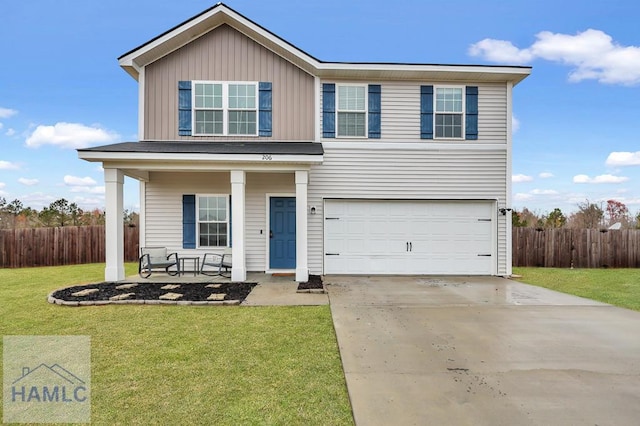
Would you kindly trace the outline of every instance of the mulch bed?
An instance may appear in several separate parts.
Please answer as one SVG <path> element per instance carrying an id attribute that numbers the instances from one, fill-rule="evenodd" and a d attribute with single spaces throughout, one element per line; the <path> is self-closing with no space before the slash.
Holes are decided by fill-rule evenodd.
<path id="1" fill-rule="evenodd" d="M 102 282 L 102 283 L 74 286 L 58 290 L 50 294 L 49 299 L 50 303 L 68 304 L 96 302 L 108 303 L 142 303 L 154 301 L 165 303 L 187 304 L 187 302 L 200 302 L 210 304 L 230 304 L 223 302 L 232 301 L 236 304 L 241 303 L 258 283 L 165 283 Z M 182 296 L 174 300 L 164 300 L 159 297 L 168 293 L 178 293 Z M 89 289 L 98 289 L 98 291 L 82 296 L 72 294 Z M 224 298 L 213 301 L 210 298 L 212 294 L 225 294 Z M 126 294 L 131 294 L 122 300 L 111 300 L 111 298 Z M 128 284 L 138 284 L 129 288 L 116 288 Z M 179 285 L 175 288 L 161 288 L 170 285 Z M 216 288 L 208 287 L 212 284 L 220 285 Z"/>
<path id="2" fill-rule="evenodd" d="M 298 291 L 303 290 L 324 290 L 323 284 L 322 277 L 318 275 L 309 275 L 309 280 L 306 282 L 302 282 L 298 284 Z"/>

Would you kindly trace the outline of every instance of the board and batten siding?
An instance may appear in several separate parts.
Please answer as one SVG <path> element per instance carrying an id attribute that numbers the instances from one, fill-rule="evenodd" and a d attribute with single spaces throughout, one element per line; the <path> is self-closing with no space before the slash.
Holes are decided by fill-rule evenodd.
<path id="1" fill-rule="evenodd" d="M 504 207 L 506 199 L 506 186 L 507 154 L 506 149 L 460 149 L 450 150 L 416 149 L 373 150 L 365 148 L 325 148 L 323 165 L 313 166 L 310 174 L 308 199 L 309 205 L 316 206 L 316 214 L 309 217 L 309 266 L 312 274 L 323 273 L 323 200 L 329 198 L 348 199 L 443 200 L 495 200 L 497 207 Z M 506 218 L 496 212 L 497 226 L 497 274 L 506 274 Z"/>
<path id="2" fill-rule="evenodd" d="M 437 141 L 420 139 L 420 85 L 443 85 L 448 83 L 420 82 L 371 82 L 366 83 L 381 84 L 381 138 L 375 142 L 416 142 L 420 141 L 426 143 Z M 506 144 L 507 130 L 507 90 L 505 84 L 468 84 L 478 86 L 478 140 L 471 141 L 471 143 L 501 143 Z M 332 141 L 347 140 L 352 141 L 363 140 L 358 138 L 337 138 L 323 139 L 323 141 Z M 349 82 L 331 81 L 323 81 L 323 83 L 349 84 Z M 322 127 L 322 113 L 320 113 L 320 124 Z M 322 107 L 322 91 L 319 102 Z M 465 143 L 465 141 L 456 141 L 453 143 Z M 450 83 L 449 84 L 460 85 L 460 83 Z"/>
<path id="3" fill-rule="evenodd" d="M 195 173 L 152 172 L 146 186 L 145 195 L 146 214 L 145 229 L 146 241 L 139 244 L 143 246 L 167 246 L 170 252 L 176 252 L 181 256 L 202 256 L 207 252 L 221 252 L 221 249 L 206 248 L 190 249 L 182 249 L 182 194 L 231 194 L 229 172 Z M 246 263 L 248 271 L 262 271 L 266 269 L 265 261 L 268 232 L 266 221 L 266 194 L 295 194 L 295 178 L 293 173 L 253 173 L 247 172 L 246 177 L 245 195 L 246 227 L 245 233 Z"/>
<path id="4" fill-rule="evenodd" d="M 227 25 L 222 25 L 170 54 L 145 67 L 144 91 L 144 140 L 229 140 L 238 139 L 247 140 L 247 137 L 178 136 L 178 81 L 208 80 L 215 81 L 257 81 L 272 82 L 273 110 L 273 132 L 270 138 L 261 137 L 260 140 L 295 141 L 312 141 L 314 137 L 314 104 L 315 94 L 314 77 Z"/>

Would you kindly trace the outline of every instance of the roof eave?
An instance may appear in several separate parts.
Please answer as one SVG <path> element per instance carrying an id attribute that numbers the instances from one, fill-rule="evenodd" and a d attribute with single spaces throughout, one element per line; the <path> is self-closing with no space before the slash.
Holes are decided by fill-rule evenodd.
<path id="1" fill-rule="evenodd" d="M 516 85 L 531 73 L 531 67 L 484 65 L 409 64 L 387 63 L 365 63 L 327 62 L 321 61 L 307 53 L 222 3 L 218 4 L 180 24 L 142 45 L 126 53 L 118 58 L 120 66 L 135 79 L 138 79 L 140 69 L 224 24 L 230 25 L 265 47 L 312 75 L 324 78 L 394 80 L 392 79 L 418 80 L 474 81 L 481 74 L 481 81 L 496 82 L 509 81 Z"/>
<path id="2" fill-rule="evenodd" d="M 192 41 L 225 24 L 231 25 L 264 46 L 284 57 L 308 72 L 317 67 L 320 61 L 232 9 L 222 3 L 218 3 L 217 5 L 182 23 L 140 46 L 124 54 L 118 58 L 120 66 L 137 80 L 138 71 L 134 68 L 141 68 L 182 47 Z"/>

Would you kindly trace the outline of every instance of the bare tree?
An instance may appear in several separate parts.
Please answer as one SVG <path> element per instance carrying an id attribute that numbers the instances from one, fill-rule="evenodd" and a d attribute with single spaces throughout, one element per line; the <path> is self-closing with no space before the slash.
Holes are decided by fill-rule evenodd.
<path id="1" fill-rule="evenodd" d="M 573 228 L 581 228 L 596 229 L 603 226 L 604 212 L 601 206 L 590 202 L 588 199 L 583 202 L 577 204 L 578 210 L 571 215 L 569 219 L 569 226 Z"/>

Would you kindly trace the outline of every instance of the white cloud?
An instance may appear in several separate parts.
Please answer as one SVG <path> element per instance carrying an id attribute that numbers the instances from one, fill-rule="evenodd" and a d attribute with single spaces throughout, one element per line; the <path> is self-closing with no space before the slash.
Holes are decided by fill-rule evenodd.
<path id="1" fill-rule="evenodd" d="M 546 189 L 548 190 L 535 189 L 531 191 L 530 190 L 530 194 L 535 195 L 546 195 L 544 196 L 558 195 L 559 193 L 558 191 L 554 190 Z"/>
<path id="2" fill-rule="evenodd" d="M 532 199 L 534 197 L 530 194 L 524 193 L 516 193 L 514 196 L 514 200 L 517 201 L 527 201 Z"/>
<path id="3" fill-rule="evenodd" d="M 554 175 L 552 173 L 548 172 L 543 172 L 538 175 L 538 176 L 543 179 L 546 179 L 554 177 Z"/>
<path id="4" fill-rule="evenodd" d="M 39 125 L 24 142 L 27 147 L 35 148 L 44 145 L 51 145 L 63 148 L 69 148 L 73 149 L 84 148 L 95 145 L 112 143 L 119 139 L 119 135 L 113 132 L 94 126 L 86 126 L 82 124 L 61 122 L 51 126 Z"/>
<path id="5" fill-rule="evenodd" d="M 37 185 L 39 182 L 39 180 L 38 179 L 34 179 L 22 178 L 22 177 L 18 179 L 18 182 L 24 185 L 29 186 Z"/>
<path id="6" fill-rule="evenodd" d="M 17 111 L 12 109 L 0 107 L 0 118 L 4 118 L 3 119 L 12 117 L 12 116 L 17 114 L 19 112 Z"/>
<path id="7" fill-rule="evenodd" d="M 10 128 L 6 131 L 5 135 L 9 137 L 13 136 L 17 133 L 16 132 L 13 128 Z"/>
<path id="8" fill-rule="evenodd" d="M 89 177 L 83 177 L 85 178 L 68 175 L 64 175 L 64 183 L 69 186 L 87 186 L 96 185 L 97 183 L 93 178 Z"/>
<path id="9" fill-rule="evenodd" d="M 19 169 L 19 166 L 17 164 L 6 161 L 0 160 L 0 170 L 15 170 Z"/>
<path id="10" fill-rule="evenodd" d="M 0 189 L 2 189 L 6 187 L 6 183 L 2 182 L 0 182 Z"/>
<path id="11" fill-rule="evenodd" d="M 573 177 L 573 183 L 584 184 L 592 184 L 619 183 L 623 183 L 629 180 L 629 177 L 616 176 L 608 174 L 596 176 L 592 178 L 587 175 L 581 174 Z"/>
<path id="12" fill-rule="evenodd" d="M 70 189 L 70 192 L 75 193 L 79 193 L 100 194 L 104 194 L 105 192 L 105 187 L 103 186 L 90 187 L 88 186 L 75 186 Z"/>
<path id="13" fill-rule="evenodd" d="M 512 133 L 516 133 L 520 128 L 520 122 L 515 115 L 512 115 Z"/>
<path id="14" fill-rule="evenodd" d="M 522 50 L 509 41 L 504 40 L 484 39 L 470 46 L 469 55 L 480 57 L 492 62 L 522 64 L 529 63 L 538 58 L 567 65 L 573 67 L 569 75 L 569 80 L 575 82 L 586 80 L 596 80 L 602 83 L 631 85 L 640 84 L 640 47 L 634 46 L 623 46 L 613 41 L 612 37 L 602 31 L 593 29 L 588 29 L 573 35 L 542 31 L 536 35 L 536 41 L 529 47 Z"/>
<path id="15" fill-rule="evenodd" d="M 528 182 L 533 181 L 533 177 L 527 175 L 521 174 L 515 174 L 517 175 L 512 175 L 512 181 L 513 183 L 517 183 Z"/>
<path id="16" fill-rule="evenodd" d="M 607 158 L 606 163 L 607 166 L 635 166 L 640 165 L 640 150 L 635 152 L 611 152 Z"/>
<path id="17" fill-rule="evenodd" d="M 30 206 L 36 209 L 41 209 L 41 208 L 49 205 L 57 199 L 51 195 L 40 192 L 36 192 L 34 193 L 28 194 L 18 197 L 23 203 L 25 205 Z"/>
<path id="18" fill-rule="evenodd" d="M 73 201 L 81 208 L 86 209 L 103 208 L 105 204 L 104 197 L 93 198 L 81 197 L 75 197 Z"/>
<path id="19" fill-rule="evenodd" d="M 503 63 L 509 63 L 522 64 L 530 62 L 535 58 L 529 49 L 519 49 L 509 41 L 492 39 L 487 38 L 471 45 L 469 49 L 469 54 L 472 56 L 478 56 L 492 62 Z"/>

